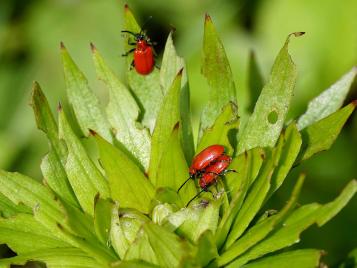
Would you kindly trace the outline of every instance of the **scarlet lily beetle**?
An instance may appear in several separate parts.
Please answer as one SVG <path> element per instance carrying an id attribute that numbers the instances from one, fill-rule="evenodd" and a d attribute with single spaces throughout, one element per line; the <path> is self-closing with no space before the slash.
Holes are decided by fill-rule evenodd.
<path id="1" fill-rule="evenodd" d="M 233 159 L 230 156 L 226 155 L 222 155 L 212 164 L 205 169 L 205 171 L 200 179 L 199 184 L 202 189 L 206 190 L 209 186 L 213 184 L 217 181 L 217 177 L 220 176 L 224 175 L 225 173 L 233 171 L 234 170 L 228 169 L 227 169 Z"/>
<path id="2" fill-rule="evenodd" d="M 197 194 L 188 202 L 186 206 L 187 206 L 197 197 L 204 191 L 209 191 L 208 187 L 217 182 L 218 177 L 223 175 L 228 172 L 237 172 L 231 169 L 227 169 L 231 162 L 232 158 L 225 154 L 224 146 L 220 145 L 211 145 L 205 149 L 195 156 L 189 169 L 189 178 L 181 185 L 177 191 L 177 194 L 182 188 L 190 179 L 199 178 L 199 184 L 202 190 Z"/>
<path id="3" fill-rule="evenodd" d="M 134 51 L 134 58 L 131 65 L 135 67 L 136 71 L 140 74 L 145 75 L 149 74 L 153 69 L 155 65 L 154 55 L 153 44 L 144 32 L 142 27 L 141 32 L 136 33 L 126 30 L 120 31 L 123 33 L 127 33 L 133 35 L 135 42 L 131 42 L 128 40 L 128 45 L 132 45 L 136 46 L 121 56 L 127 56 Z M 147 21 L 143 24 L 145 25 Z"/>
<path id="4" fill-rule="evenodd" d="M 236 172 L 236 170 L 231 169 L 227 169 L 233 159 L 230 156 L 223 154 L 207 167 L 204 172 L 201 176 L 199 182 L 199 184 L 202 190 L 198 193 L 187 203 L 186 207 L 196 198 L 203 192 L 209 192 L 208 187 L 216 183 L 218 179 L 218 177 L 223 176 L 227 173 L 230 172 Z"/>
<path id="5" fill-rule="evenodd" d="M 203 150 L 199 153 L 193 158 L 192 163 L 189 169 L 189 178 L 181 185 L 177 191 L 178 193 L 186 183 L 191 179 L 197 178 L 201 176 L 204 171 L 204 169 L 212 163 L 218 158 L 222 155 L 224 154 L 225 150 L 224 146 L 220 145 L 211 145 Z"/>

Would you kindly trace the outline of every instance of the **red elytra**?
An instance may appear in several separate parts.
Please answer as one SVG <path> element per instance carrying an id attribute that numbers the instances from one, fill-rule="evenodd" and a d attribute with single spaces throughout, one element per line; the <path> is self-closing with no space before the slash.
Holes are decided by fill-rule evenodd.
<path id="1" fill-rule="evenodd" d="M 223 155 L 225 150 L 224 146 L 215 144 L 217 145 L 213 145 L 209 146 L 203 150 L 199 153 L 193 158 L 191 166 L 189 168 L 189 178 L 178 188 L 177 193 L 181 190 L 184 185 L 191 179 L 197 178 L 201 176 L 204 172 L 204 169 L 207 167 L 222 155 Z"/>
<path id="2" fill-rule="evenodd" d="M 201 177 L 199 181 L 199 184 L 202 189 L 205 190 L 211 185 L 215 183 L 217 183 L 216 182 L 218 178 L 216 177 L 222 176 L 227 169 L 233 159 L 230 156 L 226 155 L 221 155 L 220 157 L 216 159 L 216 161 L 207 167 Z M 233 170 L 228 170 L 231 171 Z"/>
<path id="3" fill-rule="evenodd" d="M 189 172 L 190 176 L 193 176 L 201 172 L 214 161 L 222 155 L 223 155 L 225 150 L 224 146 L 220 145 L 211 145 L 203 150 L 198 154 L 195 156 L 189 169 Z"/>
<path id="4" fill-rule="evenodd" d="M 134 66 L 136 70 L 139 74 L 146 75 L 150 73 L 153 69 L 155 64 L 154 57 L 153 49 L 152 49 L 151 45 L 148 44 L 146 40 L 139 40 L 138 42 L 137 40 L 136 48 L 134 52 Z"/>
<path id="5" fill-rule="evenodd" d="M 177 194 L 180 190 L 190 179 L 199 178 L 199 184 L 202 190 L 194 196 L 186 205 L 186 207 L 196 198 L 203 192 L 208 191 L 208 187 L 216 183 L 219 176 L 222 176 L 228 172 L 237 172 L 231 169 L 227 169 L 232 161 L 231 157 L 225 154 L 225 150 L 224 146 L 215 144 L 208 147 L 203 150 L 195 156 L 189 169 L 189 178 L 181 185 L 177 191 Z"/>

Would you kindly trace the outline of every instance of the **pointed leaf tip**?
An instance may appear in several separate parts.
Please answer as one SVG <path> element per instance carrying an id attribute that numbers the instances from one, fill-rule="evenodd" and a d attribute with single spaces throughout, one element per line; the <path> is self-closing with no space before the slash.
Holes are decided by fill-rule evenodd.
<path id="1" fill-rule="evenodd" d="M 356 108 L 357 106 L 357 99 L 355 100 L 354 100 L 351 102 L 353 106 L 354 105 Z"/>
<path id="2" fill-rule="evenodd" d="M 93 136 L 93 137 L 97 135 L 97 132 L 92 129 L 88 129 L 91 136 Z"/>
<path id="3" fill-rule="evenodd" d="M 307 32 L 294 32 L 289 35 L 295 35 L 293 36 L 298 37 L 303 35 Z"/>
<path id="4" fill-rule="evenodd" d="M 57 107 L 57 111 L 60 112 L 62 112 L 62 106 L 61 102 L 59 102 Z"/>
<path id="5" fill-rule="evenodd" d="M 91 42 L 90 43 L 90 47 L 92 52 L 95 52 L 96 50 L 96 49 L 95 45 Z"/>
<path id="6" fill-rule="evenodd" d="M 64 49 L 66 49 L 64 44 L 61 40 L 60 45 L 60 49 L 66 50 Z"/>
<path id="7" fill-rule="evenodd" d="M 178 130 L 180 126 L 180 122 L 177 122 L 174 127 L 173 130 L 174 131 Z"/>
<path id="8" fill-rule="evenodd" d="M 183 69 L 185 68 L 181 68 L 177 74 L 177 76 L 182 76 L 183 72 Z"/>
<path id="9" fill-rule="evenodd" d="M 305 32 L 292 32 L 294 33 L 290 33 L 287 37 L 285 44 L 287 44 L 290 40 L 291 36 L 298 37 L 299 37 L 305 34 Z"/>
<path id="10" fill-rule="evenodd" d="M 212 21 L 212 20 L 209 14 L 207 13 L 205 13 L 205 22 Z"/>

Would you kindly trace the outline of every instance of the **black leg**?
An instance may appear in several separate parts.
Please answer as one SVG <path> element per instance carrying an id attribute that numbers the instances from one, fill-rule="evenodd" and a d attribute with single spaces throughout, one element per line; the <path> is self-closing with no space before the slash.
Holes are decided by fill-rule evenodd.
<path id="1" fill-rule="evenodd" d="M 238 173 L 236 170 L 232 169 L 227 169 L 223 171 L 220 175 L 224 175 L 231 172 Z"/>
<path id="2" fill-rule="evenodd" d="M 134 59 L 131 63 L 130 68 L 131 71 L 135 66 Z"/>
<path id="3" fill-rule="evenodd" d="M 193 176 L 191 176 L 178 188 L 177 193 L 179 193 L 179 192 L 186 183 L 191 179 L 193 179 Z"/>
<path id="4" fill-rule="evenodd" d="M 208 190 L 204 188 L 191 199 L 189 201 L 186 205 L 185 207 L 188 207 L 189 204 L 203 192 Z"/>
<path id="5" fill-rule="evenodd" d="M 128 45 L 136 45 L 136 42 L 131 42 L 130 38 L 129 40 L 128 38 Z"/>
<path id="6" fill-rule="evenodd" d="M 134 48 L 132 49 L 127 52 L 121 55 L 124 57 L 128 56 L 130 53 L 134 52 L 136 48 Z"/>

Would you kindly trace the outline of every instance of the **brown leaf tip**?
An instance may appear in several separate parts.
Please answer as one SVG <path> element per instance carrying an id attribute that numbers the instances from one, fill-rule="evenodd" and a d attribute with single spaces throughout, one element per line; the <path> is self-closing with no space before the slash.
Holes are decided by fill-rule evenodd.
<path id="1" fill-rule="evenodd" d="M 296 32 L 293 34 L 297 37 L 304 35 L 306 32 Z"/>
<path id="2" fill-rule="evenodd" d="M 97 135 L 97 132 L 91 129 L 89 129 L 89 131 L 90 135 L 95 136 Z"/>
<path id="3" fill-rule="evenodd" d="M 293 35 L 296 37 L 297 37 L 301 36 L 305 34 L 305 32 L 292 32 L 294 33 L 290 33 L 289 36 L 289 37 Z"/>
<path id="4" fill-rule="evenodd" d="M 177 122 L 174 127 L 173 129 L 174 131 L 179 129 L 180 123 L 181 122 Z"/>
<path id="5" fill-rule="evenodd" d="M 127 11 L 129 9 L 129 5 L 126 3 L 124 6 L 125 11 Z"/>
<path id="6" fill-rule="evenodd" d="M 96 50 L 96 49 L 95 45 L 91 42 L 90 43 L 90 47 L 92 52 L 95 52 Z"/>
<path id="7" fill-rule="evenodd" d="M 205 13 L 205 22 L 212 21 L 210 15 L 207 13 Z"/>
<path id="8" fill-rule="evenodd" d="M 171 34 L 172 33 L 176 32 L 176 27 L 172 24 L 169 25 L 170 27 Z"/>
<path id="9" fill-rule="evenodd" d="M 95 195 L 94 202 L 95 207 L 100 197 L 100 193 L 99 192 Z"/>
<path id="10" fill-rule="evenodd" d="M 177 76 L 182 76 L 183 72 L 183 68 L 181 68 L 178 73 Z"/>
<path id="11" fill-rule="evenodd" d="M 61 40 L 60 45 L 61 50 L 62 49 L 66 49 L 64 44 Z"/>
<path id="12" fill-rule="evenodd" d="M 351 103 L 356 107 L 357 107 L 357 98 L 355 101 L 354 99 Z"/>
<path id="13" fill-rule="evenodd" d="M 61 102 L 59 102 L 57 107 L 57 111 L 60 112 L 62 112 L 62 106 Z"/>

